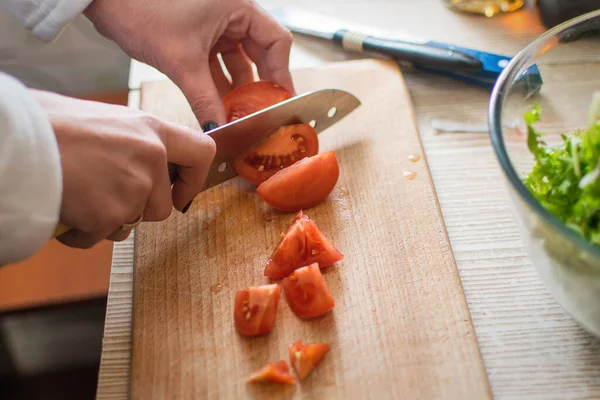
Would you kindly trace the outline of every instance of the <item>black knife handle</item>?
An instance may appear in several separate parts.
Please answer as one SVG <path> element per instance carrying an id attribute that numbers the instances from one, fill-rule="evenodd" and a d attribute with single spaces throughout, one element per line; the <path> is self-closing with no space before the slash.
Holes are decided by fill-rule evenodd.
<path id="1" fill-rule="evenodd" d="M 338 30 L 333 37 L 333 41 L 347 50 L 361 52 L 372 52 L 382 54 L 399 61 L 404 61 L 409 62 L 418 66 L 455 72 L 475 72 L 480 71 L 483 67 L 481 61 L 474 57 L 460 52 L 443 49 L 425 45 L 409 43 L 393 40 L 382 39 L 346 30 Z"/>

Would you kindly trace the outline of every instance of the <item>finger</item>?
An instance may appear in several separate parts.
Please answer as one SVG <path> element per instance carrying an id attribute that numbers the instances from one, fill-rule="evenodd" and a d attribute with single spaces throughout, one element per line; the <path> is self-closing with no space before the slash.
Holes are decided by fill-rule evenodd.
<path id="1" fill-rule="evenodd" d="M 292 36 L 289 30 L 282 26 L 274 19 L 260 6 L 256 4 L 255 11 L 250 17 L 250 21 L 248 29 L 248 38 L 242 42 L 244 49 L 250 58 L 256 63 L 259 74 L 262 79 L 273 81 L 286 89 L 294 96 L 295 92 L 291 75 L 289 69 L 289 59 L 292 42 Z"/>
<path id="2" fill-rule="evenodd" d="M 232 89 L 232 84 L 223 71 L 223 67 L 220 60 L 216 54 L 215 56 L 211 57 L 210 64 L 210 68 L 212 77 L 220 96 L 222 97 L 228 92 Z"/>
<path id="3" fill-rule="evenodd" d="M 222 53 L 223 61 L 232 78 L 232 86 L 235 88 L 246 83 L 254 81 L 254 72 L 251 61 L 244 51 L 240 44 L 233 49 Z"/>
<path id="4" fill-rule="evenodd" d="M 173 205 L 171 194 L 171 182 L 169 176 L 169 172 L 166 163 L 156 163 L 156 168 L 153 186 L 149 194 L 148 199 L 143 212 L 143 221 L 161 221 L 167 219 L 170 215 L 172 211 Z"/>
<path id="5" fill-rule="evenodd" d="M 126 240 L 130 235 L 132 230 L 133 229 L 127 228 L 124 229 L 120 228 L 116 230 L 113 233 L 107 237 L 107 239 L 112 241 L 119 242 Z"/>
<path id="6" fill-rule="evenodd" d="M 192 201 L 201 190 L 206 179 L 207 174 L 216 152 L 216 146 L 214 141 L 209 135 L 180 126 L 165 122 L 166 134 L 167 160 L 177 166 L 178 177 L 174 183 L 172 193 L 173 205 L 177 210 L 182 211 L 188 203 Z"/>
<path id="7" fill-rule="evenodd" d="M 96 233 L 88 233 L 75 229 L 71 229 L 55 239 L 67 246 L 75 248 L 88 249 L 92 247 L 104 239 L 104 235 Z"/>
<path id="8" fill-rule="evenodd" d="M 209 122 L 214 122 L 220 125 L 226 124 L 226 113 L 218 90 L 212 76 L 208 60 L 204 62 L 200 61 L 194 65 L 195 69 L 184 69 L 172 78 L 174 82 L 181 90 L 185 96 L 201 126 Z"/>

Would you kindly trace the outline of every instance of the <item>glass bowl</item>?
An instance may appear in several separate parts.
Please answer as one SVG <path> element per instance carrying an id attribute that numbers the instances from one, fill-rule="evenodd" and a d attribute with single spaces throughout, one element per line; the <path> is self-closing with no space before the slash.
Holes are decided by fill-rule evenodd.
<path id="1" fill-rule="evenodd" d="M 527 126 L 524 119 L 524 113 L 537 103 L 541 110 L 541 119 L 534 127 L 545 134 L 542 138 L 549 145 L 561 143 L 561 134 L 567 134 L 576 129 L 584 129 L 588 126 L 590 105 L 595 92 L 600 92 L 600 9 L 560 24 L 539 37 L 516 55 L 506 67 L 496 83 L 490 99 L 488 120 L 492 144 L 502 170 L 510 204 L 527 251 L 540 277 L 564 309 L 585 329 L 600 338 L 600 246 L 591 243 L 578 233 L 567 226 L 543 207 L 530 192 L 523 182 L 525 175 L 530 172 L 535 160 L 527 145 Z M 537 68 L 543 82 L 539 88 L 535 73 Z"/>

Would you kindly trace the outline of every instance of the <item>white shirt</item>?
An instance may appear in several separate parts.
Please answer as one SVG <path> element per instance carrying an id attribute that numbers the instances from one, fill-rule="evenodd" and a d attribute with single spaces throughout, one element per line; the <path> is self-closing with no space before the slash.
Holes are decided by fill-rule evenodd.
<path id="1" fill-rule="evenodd" d="M 62 197 L 62 174 L 59 150 L 52 127 L 44 111 L 28 91 L 26 87 L 14 78 L 0 72 L 0 266 L 20 261 L 33 255 L 51 238 L 59 219 Z M 16 18 L 39 39 L 45 42 L 49 42 L 55 39 L 70 20 L 80 13 L 90 4 L 92 0 L 0 0 L 0 7 L 5 9 Z"/>

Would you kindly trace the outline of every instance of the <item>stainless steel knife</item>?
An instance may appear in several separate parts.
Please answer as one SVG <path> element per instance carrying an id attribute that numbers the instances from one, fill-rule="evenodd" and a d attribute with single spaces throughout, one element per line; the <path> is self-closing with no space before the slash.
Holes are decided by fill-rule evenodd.
<path id="1" fill-rule="evenodd" d="M 357 98 L 348 92 L 337 89 L 323 89 L 302 94 L 219 127 L 206 133 L 215 141 L 217 150 L 215 158 L 211 165 L 202 191 L 208 189 L 237 176 L 237 172 L 231 167 L 231 163 L 234 159 L 271 136 L 283 125 L 299 123 L 308 123 L 319 133 L 341 120 L 361 104 Z M 69 226 L 59 223 L 54 232 L 54 237 L 59 236 L 69 230 Z M 170 178 L 173 183 L 177 177 L 175 164 L 168 164 Z"/>
<path id="2" fill-rule="evenodd" d="M 231 161 L 274 134 L 283 125 L 298 123 L 309 123 L 319 133 L 341 120 L 361 104 L 357 98 L 348 92 L 337 89 L 322 89 L 297 96 L 217 128 L 207 133 L 216 142 L 217 154 L 210 168 L 203 190 L 206 190 L 238 175 L 230 165 Z"/>
<path id="3" fill-rule="evenodd" d="M 475 85 L 492 88 L 500 75 L 512 58 L 501 55 L 489 53 L 439 42 L 431 41 L 402 33 L 386 31 L 371 27 L 340 20 L 317 13 L 313 13 L 286 7 L 265 8 L 277 21 L 295 33 L 312 36 L 331 41 L 348 51 L 374 53 L 400 61 L 411 63 L 417 69 L 440 74 Z M 527 92 L 535 92 L 542 86 L 542 80 L 537 68 L 534 64 L 519 78 L 517 83 L 522 85 Z"/>

